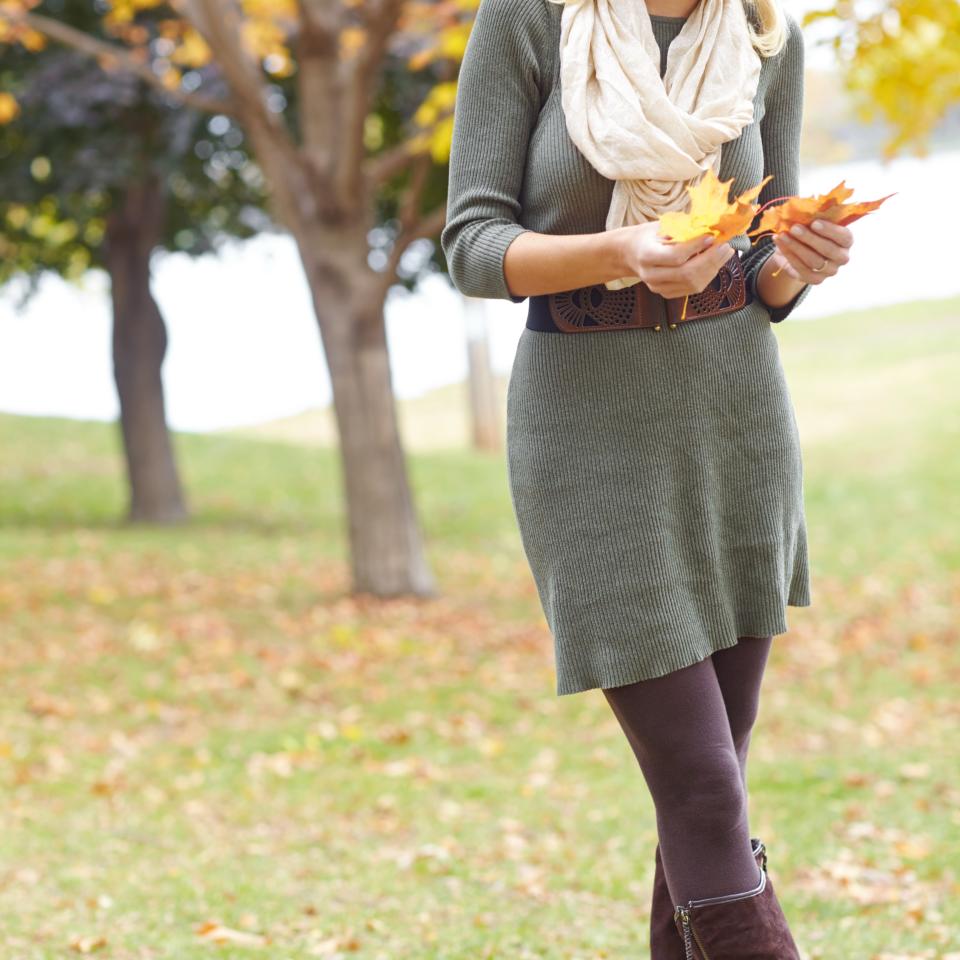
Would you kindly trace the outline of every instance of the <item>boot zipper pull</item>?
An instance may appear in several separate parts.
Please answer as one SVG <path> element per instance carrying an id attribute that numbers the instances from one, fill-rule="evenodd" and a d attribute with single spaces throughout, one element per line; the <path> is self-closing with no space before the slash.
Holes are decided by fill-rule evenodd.
<path id="1" fill-rule="evenodd" d="M 695 960 L 693 950 L 690 927 L 689 914 L 689 910 L 681 906 L 677 906 L 675 916 L 679 917 L 682 925 L 685 954 L 685 960 Z"/>
<path id="2" fill-rule="evenodd" d="M 695 939 L 700 953 L 701 960 L 711 960 L 703 944 L 692 929 L 692 925 L 690 919 L 690 912 L 689 908 L 678 905 L 675 911 L 675 916 L 680 918 L 683 930 L 683 936 L 685 952 L 685 960 L 696 960 L 693 947 L 693 942 Z"/>

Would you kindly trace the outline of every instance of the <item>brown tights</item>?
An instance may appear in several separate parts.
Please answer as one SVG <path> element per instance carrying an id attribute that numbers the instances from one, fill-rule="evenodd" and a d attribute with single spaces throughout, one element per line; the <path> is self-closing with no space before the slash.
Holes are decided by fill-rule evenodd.
<path id="1" fill-rule="evenodd" d="M 715 652 L 701 661 L 659 677 L 603 690 L 634 752 L 654 802 L 664 872 L 674 903 L 752 889 L 759 880 L 758 866 L 752 854 L 748 822 L 746 763 L 751 731 L 757 716 L 761 682 L 773 637 L 741 637 L 736 645 Z"/>

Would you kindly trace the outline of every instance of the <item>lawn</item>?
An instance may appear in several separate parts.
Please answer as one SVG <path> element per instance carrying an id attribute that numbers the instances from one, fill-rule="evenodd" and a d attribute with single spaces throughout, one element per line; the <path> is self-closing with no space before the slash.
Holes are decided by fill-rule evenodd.
<path id="1" fill-rule="evenodd" d="M 436 599 L 378 602 L 348 596 L 337 461 L 326 447 L 232 434 L 179 434 L 174 438 L 194 519 L 184 527 L 160 530 L 120 527 L 125 497 L 115 427 L 60 419 L 0 416 L 0 788 L 4 815 L 0 881 L 3 960 L 92 956 L 130 960 L 230 957 L 468 960 L 642 960 L 647 957 L 647 911 L 655 838 L 653 811 L 636 762 L 600 691 L 556 697 L 551 643 L 514 527 L 502 455 L 411 447 L 410 469 L 440 593 Z M 777 325 L 802 437 L 814 606 L 789 609 L 790 632 L 775 639 L 749 763 L 752 832 L 768 843 L 770 873 L 809 960 L 960 960 L 960 652 L 960 299 Z"/>

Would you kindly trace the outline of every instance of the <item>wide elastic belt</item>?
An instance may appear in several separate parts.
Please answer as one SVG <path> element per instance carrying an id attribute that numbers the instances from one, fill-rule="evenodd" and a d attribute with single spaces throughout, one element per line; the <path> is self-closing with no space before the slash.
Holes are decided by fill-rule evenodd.
<path id="1" fill-rule="evenodd" d="M 740 309 L 753 300 L 747 288 L 739 251 L 735 251 L 704 290 L 688 297 L 666 298 L 652 291 L 642 281 L 621 289 L 611 290 L 600 284 L 565 291 L 529 297 L 526 325 L 528 329 L 556 333 L 583 333 L 610 330 L 647 329 L 658 332 L 665 328 L 672 329 L 695 320 L 719 316 Z"/>

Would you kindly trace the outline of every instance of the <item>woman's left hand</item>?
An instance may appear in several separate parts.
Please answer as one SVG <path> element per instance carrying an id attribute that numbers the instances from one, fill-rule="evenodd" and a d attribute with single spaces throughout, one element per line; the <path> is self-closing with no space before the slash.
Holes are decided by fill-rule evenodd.
<path id="1" fill-rule="evenodd" d="M 817 218 L 808 226 L 794 225 L 788 233 L 774 234 L 773 240 L 784 271 L 799 281 L 811 284 L 819 284 L 827 277 L 836 274 L 841 266 L 849 261 L 850 249 L 853 242 L 853 233 L 846 227 L 831 221 Z"/>

